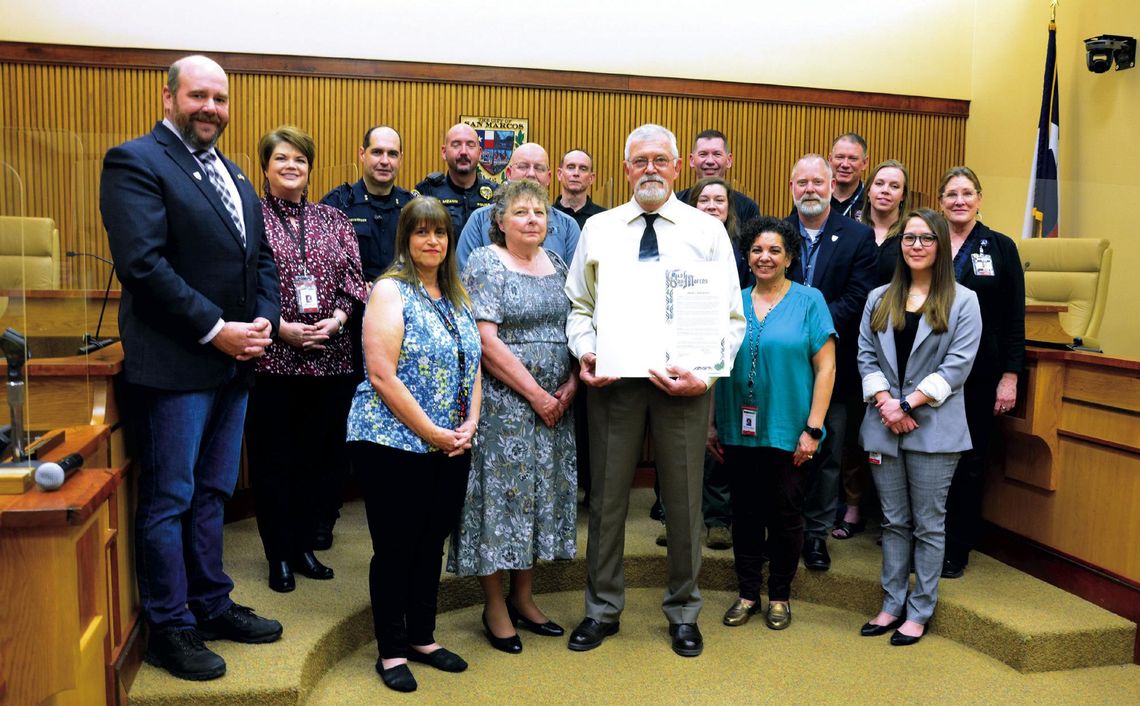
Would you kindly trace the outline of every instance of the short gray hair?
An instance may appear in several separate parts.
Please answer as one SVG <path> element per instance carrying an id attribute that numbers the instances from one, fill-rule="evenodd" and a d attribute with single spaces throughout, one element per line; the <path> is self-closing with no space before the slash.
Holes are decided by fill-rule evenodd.
<path id="1" fill-rule="evenodd" d="M 629 161 L 631 145 L 634 140 L 646 140 L 664 137 L 668 140 L 674 160 L 679 158 L 679 152 L 676 137 L 673 132 L 662 126 L 656 124 L 648 123 L 640 126 L 631 132 L 626 140 L 624 148 L 624 159 Z"/>
<path id="2" fill-rule="evenodd" d="M 819 161 L 824 167 L 829 179 L 834 179 L 834 172 L 828 160 L 822 156 L 816 153 L 809 153 L 800 157 L 793 166 L 790 176 L 790 180 L 794 181 L 796 171 L 802 163 L 814 161 Z"/>

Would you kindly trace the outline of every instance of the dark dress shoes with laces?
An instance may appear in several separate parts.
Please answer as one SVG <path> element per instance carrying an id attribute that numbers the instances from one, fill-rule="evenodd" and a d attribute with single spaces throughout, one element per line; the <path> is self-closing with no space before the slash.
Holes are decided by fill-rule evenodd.
<path id="1" fill-rule="evenodd" d="M 568 643 L 568 648 L 573 651 L 585 651 L 593 649 L 601 645 L 605 637 L 616 634 L 620 628 L 620 622 L 605 623 L 589 618 L 584 618 L 571 634 Z"/>
<path id="2" fill-rule="evenodd" d="M 144 660 L 150 664 L 164 669 L 177 678 L 195 681 L 201 681 L 215 679 L 224 675 L 226 671 L 225 660 L 205 646 L 200 635 L 193 627 L 177 628 L 151 631 Z"/>
<path id="3" fill-rule="evenodd" d="M 215 618 L 199 621 L 198 632 L 204 640 L 224 639 L 247 644 L 261 644 L 275 641 L 281 637 L 283 630 L 281 623 L 275 620 L 260 617 L 250 608 L 233 603 L 227 610 Z"/>

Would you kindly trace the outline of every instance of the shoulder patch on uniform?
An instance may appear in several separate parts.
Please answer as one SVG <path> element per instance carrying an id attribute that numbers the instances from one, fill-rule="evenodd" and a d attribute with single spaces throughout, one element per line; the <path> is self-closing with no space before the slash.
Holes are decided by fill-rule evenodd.
<path id="1" fill-rule="evenodd" d="M 409 192 L 411 197 L 412 198 L 416 198 L 420 196 L 420 194 L 418 190 L 414 189 Z M 398 206 L 398 201 L 397 204 Z"/>

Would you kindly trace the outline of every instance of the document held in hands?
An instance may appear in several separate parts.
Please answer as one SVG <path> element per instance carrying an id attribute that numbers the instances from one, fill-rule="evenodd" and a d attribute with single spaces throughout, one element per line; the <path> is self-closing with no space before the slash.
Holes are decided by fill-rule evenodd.
<path id="1" fill-rule="evenodd" d="M 702 376 L 719 377 L 727 375 L 731 367 L 726 343 L 730 314 L 730 303 L 726 300 L 725 285 L 716 278 L 723 273 L 723 266 L 716 262 L 691 262 L 678 267 L 675 263 L 637 262 L 615 266 L 599 262 L 596 305 L 597 357 L 596 375 L 610 377 L 648 378 L 650 369 L 664 371 L 668 365 L 684 368 Z"/>

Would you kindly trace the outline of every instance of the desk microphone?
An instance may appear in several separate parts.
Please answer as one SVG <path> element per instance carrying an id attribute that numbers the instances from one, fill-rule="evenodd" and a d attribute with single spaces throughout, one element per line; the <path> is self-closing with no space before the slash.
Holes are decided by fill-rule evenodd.
<path id="1" fill-rule="evenodd" d="M 1023 264 L 1023 271 L 1029 271 L 1031 265 L 1031 261 L 1026 260 Z"/>
<path id="2" fill-rule="evenodd" d="M 109 297 L 109 293 L 115 272 L 113 261 L 93 253 L 74 251 L 66 251 L 66 257 L 89 257 L 111 266 L 96 330 L 93 336 L 89 333 L 84 333 L 84 343 L 78 350 L 78 355 L 85 355 L 97 351 L 110 345 L 115 341 L 111 338 L 100 339 L 99 335 Z"/>
<path id="3" fill-rule="evenodd" d="M 54 491 L 60 488 L 68 478 L 72 475 L 83 465 L 84 459 L 79 453 L 72 453 L 56 462 L 46 462 L 39 465 L 34 472 L 34 479 L 38 487 L 44 491 Z"/>

